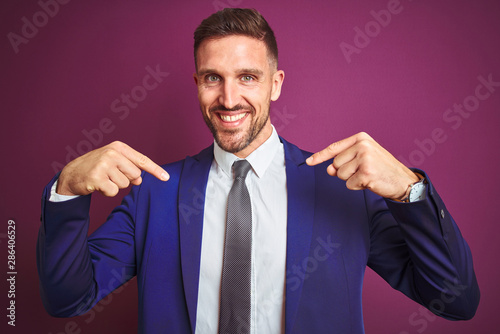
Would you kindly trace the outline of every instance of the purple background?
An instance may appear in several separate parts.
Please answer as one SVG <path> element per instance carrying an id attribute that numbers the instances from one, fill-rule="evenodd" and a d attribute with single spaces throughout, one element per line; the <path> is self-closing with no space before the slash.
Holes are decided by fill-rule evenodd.
<path id="1" fill-rule="evenodd" d="M 118 293 L 110 295 L 97 309 L 86 315 L 71 319 L 55 319 L 46 314 L 39 298 L 35 259 L 35 247 L 40 215 L 40 196 L 43 188 L 53 175 L 58 164 L 65 164 L 69 150 L 83 151 L 120 139 L 160 163 L 167 163 L 196 153 L 212 141 L 200 115 L 193 78 L 192 33 L 201 20 L 222 6 L 255 7 L 267 18 L 276 34 L 280 53 L 280 67 L 286 74 L 281 98 L 272 105 L 272 118 L 280 134 L 303 148 L 313 151 L 360 131 L 366 131 L 397 157 L 427 171 L 456 219 L 473 252 L 482 298 L 476 317 L 470 322 L 449 322 L 419 311 L 420 307 L 389 286 L 369 270 L 365 279 L 364 312 L 366 333 L 492 333 L 496 327 L 499 273 L 498 259 L 500 225 L 494 219 L 493 211 L 498 205 L 498 171 L 500 86 L 478 105 L 473 105 L 479 75 L 500 82 L 500 5 L 499 1 L 401 0 L 385 27 L 375 24 L 371 11 L 384 11 L 393 0 L 349 1 L 252 1 L 248 0 L 152 1 L 69 1 L 50 17 L 39 13 L 42 9 L 38 1 L 2 1 L 0 30 L 3 34 L 1 54 L 1 96 L 2 194 L 0 236 L 0 252 L 2 275 L 7 273 L 7 221 L 12 218 L 16 223 L 16 328 L 7 326 L 6 309 L 8 305 L 6 278 L 0 282 L 1 327 L 12 333 L 132 333 L 136 332 L 137 314 L 135 280 Z M 91 230 L 95 229 L 120 200 L 94 195 Z M 339 47 L 342 42 L 355 45 L 355 27 L 369 28 L 370 39 L 347 60 Z M 9 33 L 23 35 L 23 16 L 33 23 L 34 17 L 40 28 L 15 49 L 9 39 Z M 154 89 L 147 91 L 141 88 L 148 66 L 169 73 Z M 446 120 L 448 109 L 465 101 L 471 103 L 469 115 Z M 132 93 L 141 101 L 125 115 L 121 95 Z M 84 130 L 94 134 L 94 145 L 85 137 Z M 102 137 L 94 130 L 107 121 Z M 111 106 L 117 98 L 115 109 L 121 106 L 120 112 L 114 112 Z M 437 143 L 429 143 L 434 131 Z"/>

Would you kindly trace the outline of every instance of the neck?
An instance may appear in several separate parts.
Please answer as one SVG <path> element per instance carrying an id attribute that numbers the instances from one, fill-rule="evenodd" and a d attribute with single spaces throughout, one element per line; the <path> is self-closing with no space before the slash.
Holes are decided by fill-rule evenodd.
<path id="1" fill-rule="evenodd" d="M 244 159 L 264 143 L 271 135 L 273 131 L 271 124 L 269 119 L 266 124 L 262 129 L 255 139 L 245 148 L 242 150 L 234 154 L 239 158 Z"/>

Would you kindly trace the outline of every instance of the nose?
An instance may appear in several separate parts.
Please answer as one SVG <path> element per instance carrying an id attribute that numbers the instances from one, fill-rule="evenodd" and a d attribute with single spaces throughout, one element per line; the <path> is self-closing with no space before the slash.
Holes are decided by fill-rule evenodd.
<path id="1" fill-rule="evenodd" d="M 239 89 L 236 83 L 235 83 L 230 80 L 226 80 L 222 86 L 222 90 L 220 95 L 219 98 L 219 103 L 225 107 L 225 108 L 230 109 L 237 105 L 240 101 L 240 94 Z"/>

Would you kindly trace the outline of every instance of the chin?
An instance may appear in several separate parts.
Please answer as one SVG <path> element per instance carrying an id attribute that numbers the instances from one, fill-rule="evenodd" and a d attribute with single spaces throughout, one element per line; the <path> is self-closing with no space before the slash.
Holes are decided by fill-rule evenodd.
<path id="1" fill-rule="evenodd" d="M 246 148 L 249 144 L 248 138 L 224 138 L 225 136 L 220 137 L 217 133 L 214 137 L 216 141 L 220 148 L 221 148 L 225 151 L 232 153 L 236 153 L 241 151 Z"/>

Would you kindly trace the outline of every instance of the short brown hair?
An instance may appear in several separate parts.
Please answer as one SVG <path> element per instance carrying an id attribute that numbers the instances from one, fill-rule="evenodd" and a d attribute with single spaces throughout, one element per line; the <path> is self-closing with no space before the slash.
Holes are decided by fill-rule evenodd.
<path id="1" fill-rule="evenodd" d="M 267 49 L 268 57 L 276 67 L 278 63 L 278 49 L 274 33 L 262 15 L 254 9 L 226 8 L 213 14 L 201 22 L 194 33 L 194 57 L 197 70 L 197 52 L 199 47 L 204 40 L 220 38 L 232 35 L 242 35 L 255 38 L 264 42 Z"/>

